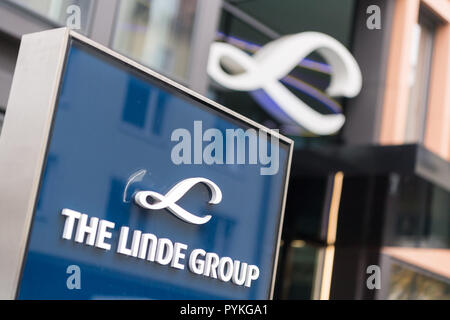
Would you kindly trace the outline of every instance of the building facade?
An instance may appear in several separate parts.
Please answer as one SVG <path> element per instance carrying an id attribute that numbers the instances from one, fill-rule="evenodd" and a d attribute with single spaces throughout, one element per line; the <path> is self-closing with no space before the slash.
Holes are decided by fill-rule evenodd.
<path id="1" fill-rule="evenodd" d="M 268 0 L 246 1 L 194 0 L 95 0 L 1 0 L 0 6 L 0 126 L 5 113 L 21 36 L 28 33 L 70 25 L 86 36 L 171 78 L 266 126 L 280 130 L 295 140 L 295 145 L 275 291 L 275 299 L 450 299 L 450 62 L 450 0 L 355 0 L 335 1 L 285 0 L 282 4 Z M 257 90 L 238 90 L 224 86 L 210 74 L 208 65 L 212 44 L 221 43 L 229 45 L 251 56 L 283 36 L 309 32 L 324 34 L 338 41 L 357 62 L 362 78 L 359 93 L 352 97 L 332 97 L 327 90 L 338 71 L 321 52 L 311 52 L 279 80 L 294 97 L 322 115 L 343 114 L 346 121 L 340 130 L 330 136 L 295 130 L 273 114 L 268 106 L 274 98 Z M 250 72 L 236 60 L 231 62 L 223 59 L 222 67 L 230 76 Z M 285 68 L 281 58 L 279 69 Z"/>

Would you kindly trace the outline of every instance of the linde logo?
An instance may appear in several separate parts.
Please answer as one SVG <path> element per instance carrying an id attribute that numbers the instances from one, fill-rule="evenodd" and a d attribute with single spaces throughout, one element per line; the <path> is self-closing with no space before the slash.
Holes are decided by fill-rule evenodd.
<path id="1" fill-rule="evenodd" d="M 140 230 L 134 230 L 130 238 L 130 228 L 126 226 L 121 226 L 116 253 L 144 260 L 162 265 L 168 265 L 174 269 L 185 270 L 185 262 L 188 245 L 180 242 L 175 242 L 167 238 L 159 238 L 154 234 L 144 232 Z M 221 257 L 213 252 L 207 252 L 200 248 L 190 251 L 188 262 L 189 271 L 195 274 L 220 280 L 224 282 L 231 282 L 237 286 L 251 287 L 252 281 L 258 280 L 260 273 L 258 266 L 235 260 L 230 257 Z M 220 189 L 215 183 L 208 179 L 199 177 L 182 180 L 173 187 L 164 195 L 154 191 L 140 191 L 135 194 L 134 200 L 137 205 L 145 209 L 154 210 L 167 209 L 183 221 L 194 224 L 204 224 L 211 219 L 211 215 L 200 217 L 191 213 L 177 205 L 176 201 L 180 199 L 195 185 L 201 183 L 207 186 L 211 192 L 210 204 L 219 204 L 222 199 L 222 193 Z M 115 228 L 115 223 L 107 220 L 91 217 L 86 214 L 71 209 L 65 208 L 60 212 L 65 218 L 62 238 L 71 241 L 75 230 L 74 241 L 105 250 L 110 251 L 112 246 L 107 239 L 112 239 L 112 232 Z M 149 202 L 149 197 L 153 199 L 154 203 Z"/>
<path id="2" fill-rule="evenodd" d="M 199 183 L 205 184 L 211 192 L 211 198 L 209 202 L 211 204 L 217 204 L 221 202 L 222 198 L 222 194 L 220 188 L 215 183 L 208 179 L 198 177 L 196 178 L 191 178 L 183 180 L 177 184 L 164 195 L 158 193 L 154 191 L 140 191 L 135 194 L 134 199 L 137 204 L 143 208 L 154 210 L 167 209 L 183 221 L 194 224 L 203 224 L 207 222 L 211 219 L 211 215 L 207 215 L 203 217 L 199 217 L 191 213 L 177 205 L 176 202 L 180 199 L 194 186 Z M 149 197 L 157 201 L 154 203 L 148 203 Z"/>
<path id="3" fill-rule="evenodd" d="M 304 32 L 297 34 L 285 36 L 267 44 L 251 56 L 230 44 L 221 42 L 216 42 L 211 45 L 207 70 L 209 75 L 222 86 L 234 90 L 255 92 L 262 89 L 269 97 L 267 106 L 259 100 L 262 106 L 283 124 L 304 129 L 319 135 L 327 135 L 335 133 L 342 127 L 345 121 L 345 117 L 342 113 L 332 114 L 322 114 L 313 109 L 295 95 L 281 83 L 282 78 L 288 75 L 302 60 L 315 51 L 324 57 L 331 67 L 331 81 L 326 93 L 331 97 L 354 97 L 361 91 L 362 79 L 360 68 L 354 58 L 342 44 L 328 35 L 317 32 Z M 225 72 L 221 65 L 226 67 L 232 74 Z M 315 88 L 308 88 L 311 95 Z"/>

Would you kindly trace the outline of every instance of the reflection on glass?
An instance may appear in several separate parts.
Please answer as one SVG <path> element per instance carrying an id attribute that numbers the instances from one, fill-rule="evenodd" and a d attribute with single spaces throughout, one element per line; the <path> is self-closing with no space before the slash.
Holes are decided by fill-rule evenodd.
<path id="1" fill-rule="evenodd" d="M 123 116 L 122 114 L 123 121 L 131 124 L 139 128 L 143 128 L 145 125 L 148 108 L 148 104 L 151 91 L 141 82 L 131 78 L 128 85 L 126 101 L 127 101 L 123 110 Z"/>
<path id="2" fill-rule="evenodd" d="M 130 1 L 121 1 L 119 11 L 113 43 L 113 48 L 118 51 L 148 66 L 178 79 L 187 79 L 189 60 L 190 41 L 193 30 L 197 0 L 132 0 Z"/>
<path id="3" fill-rule="evenodd" d="M 405 266 L 401 265 L 393 264 L 391 270 L 390 285 L 388 299 L 403 300 L 426 300 L 441 299 L 450 300 L 450 284 L 412 270 Z"/>
<path id="4" fill-rule="evenodd" d="M 29 10 L 47 18 L 57 23 L 62 25 L 66 25 L 67 19 L 71 16 L 72 12 L 67 13 L 67 8 L 72 5 L 76 5 L 80 8 L 81 20 L 81 30 L 76 30 L 84 33 L 87 31 L 88 23 L 88 17 L 90 10 L 91 5 L 91 1 L 87 0 L 38 0 L 33 1 L 27 0 L 8 0 Z"/>

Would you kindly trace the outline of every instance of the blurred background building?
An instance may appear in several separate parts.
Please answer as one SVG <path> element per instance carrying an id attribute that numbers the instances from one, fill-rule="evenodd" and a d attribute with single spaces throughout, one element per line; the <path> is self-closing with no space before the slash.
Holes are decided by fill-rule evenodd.
<path id="1" fill-rule="evenodd" d="M 251 93 L 225 89 L 208 76 L 207 65 L 210 46 L 215 41 L 226 42 L 251 55 L 264 45 L 284 35 L 310 31 L 325 33 L 342 43 L 355 58 L 361 70 L 363 81 L 361 92 L 354 98 L 331 99 L 325 92 L 333 71 L 321 55 L 313 53 L 300 62 L 288 76 L 290 80 L 285 83 L 291 92 L 321 113 L 343 113 L 347 120 L 337 135 L 321 136 L 305 133 L 293 136 L 295 146 L 277 279 L 276 298 L 283 299 L 450 299 L 450 0 L 286 0 L 282 1 L 258 0 L 0 0 L 0 128 L 6 110 L 9 91 L 22 35 L 65 25 L 71 13 L 66 10 L 71 5 L 79 5 L 81 22 L 78 32 L 135 60 L 267 126 L 284 130 L 283 125 L 265 111 Z M 373 273 L 371 265 L 381 266 L 381 289 L 369 289 L 366 281 Z M 367 22 L 372 13 L 366 10 L 374 4 L 379 9 L 380 29 L 368 29 Z"/>

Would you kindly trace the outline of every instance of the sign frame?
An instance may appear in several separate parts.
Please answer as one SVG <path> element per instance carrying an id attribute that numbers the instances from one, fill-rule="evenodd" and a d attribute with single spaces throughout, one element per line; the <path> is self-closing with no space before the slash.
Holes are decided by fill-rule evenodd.
<path id="1" fill-rule="evenodd" d="M 289 150 L 282 194 L 280 217 L 275 252 L 273 258 L 273 266 L 269 300 L 273 297 L 286 200 L 293 150 L 292 140 L 209 99 L 122 55 L 67 28 L 61 28 L 52 30 L 23 35 L 0 140 L 0 256 L 0 299 L 15 299 L 18 293 L 22 271 L 32 224 L 32 220 L 38 198 L 42 175 L 45 167 L 60 88 L 63 78 L 65 65 L 71 38 L 75 39 L 104 53 L 124 64 L 141 72 L 156 81 L 172 87 L 182 94 L 203 104 L 210 108 L 278 138 L 280 142 L 287 144 Z"/>

